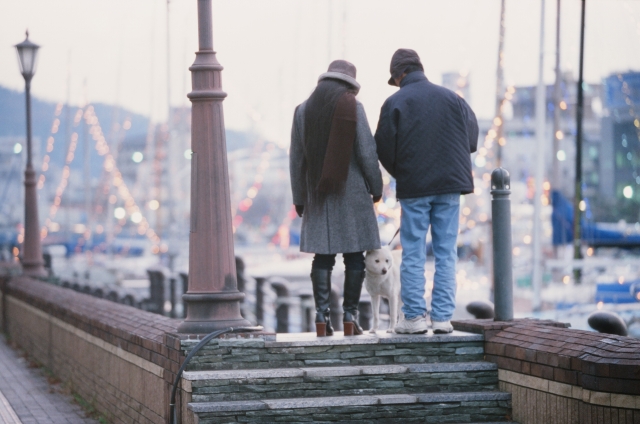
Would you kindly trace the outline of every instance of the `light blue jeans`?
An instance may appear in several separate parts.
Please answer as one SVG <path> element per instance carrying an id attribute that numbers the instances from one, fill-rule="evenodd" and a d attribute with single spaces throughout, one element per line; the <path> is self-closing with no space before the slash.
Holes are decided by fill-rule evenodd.
<path id="1" fill-rule="evenodd" d="M 432 295 L 432 304 L 431 319 L 435 321 L 447 321 L 451 319 L 455 308 L 457 247 L 457 239 L 459 222 L 460 194 L 453 193 L 400 200 L 402 211 L 400 233 L 403 250 L 401 269 L 401 296 L 403 303 L 402 311 L 407 319 L 427 315 L 427 306 L 424 298 L 425 290 L 425 267 L 427 251 L 426 244 L 426 236 L 431 225 L 432 242 L 435 259 L 435 271 Z"/>

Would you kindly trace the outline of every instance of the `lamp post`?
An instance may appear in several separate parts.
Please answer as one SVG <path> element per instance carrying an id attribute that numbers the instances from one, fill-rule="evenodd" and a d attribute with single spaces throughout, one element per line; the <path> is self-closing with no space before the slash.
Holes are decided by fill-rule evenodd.
<path id="1" fill-rule="evenodd" d="M 43 277 L 47 275 L 44 264 L 41 245 L 37 201 L 36 175 L 33 168 L 32 161 L 31 118 L 31 104 L 30 91 L 31 79 L 35 73 L 38 45 L 29 41 L 27 31 L 25 40 L 15 46 L 18 56 L 21 73 L 25 80 L 27 145 L 27 161 L 25 173 L 25 217 L 22 267 L 24 274 L 36 277 Z"/>
<path id="2" fill-rule="evenodd" d="M 189 68 L 192 74 L 192 91 L 187 95 L 192 102 L 191 215 L 189 250 L 189 268 L 188 291 L 182 296 L 187 309 L 185 320 L 178 328 L 178 332 L 202 334 L 229 327 L 246 327 L 252 325 L 240 315 L 239 302 L 245 297 L 237 288 L 226 146 L 222 102 L 226 96 L 221 87 L 221 66 L 213 49 L 211 0 L 198 0 L 198 21 L 199 47 L 194 64 Z"/>

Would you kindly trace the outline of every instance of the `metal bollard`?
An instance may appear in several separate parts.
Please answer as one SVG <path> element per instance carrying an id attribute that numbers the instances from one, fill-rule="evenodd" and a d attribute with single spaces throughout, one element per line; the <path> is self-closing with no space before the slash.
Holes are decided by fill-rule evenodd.
<path id="1" fill-rule="evenodd" d="M 368 330 L 371 328 L 372 312 L 372 307 L 370 299 L 361 299 L 359 303 L 358 309 L 359 313 L 359 323 L 363 330 Z"/>
<path id="2" fill-rule="evenodd" d="M 512 265 L 512 246 L 510 200 L 510 177 L 508 171 L 503 168 L 497 168 L 492 172 L 491 179 L 492 211 L 493 252 L 495 321 L 508 321 L 513 320 L 513 288 Z"/>
<path id="3" fill-rule="evenodd" d="M 255 277 L 256 283 L 256 309 L 255 314 L 257 322 L 257 325 L 264 325 L 264 297 L 263 286 L 266 281 L 266 277 Z"/>
<path id="4" fill-rule="evenodd" d="M 315 306 L 314 302 L 313 295 L 308 293 L 299 294 L 300 302 L 301 314 L 302 322 L 301 324 L 302 332 L 311 332 L 315 331 Z"/>
<path id="5" fill-rule="evenodd" d="M 177 298 L 176 293 L 177 279 L 175 276 L 171 276 L 169 280 L 169 295 L 171 306 L 170 317 L 173 318 L 177 318 L 177 310 L 176 312 Z"/>
<path id="6" fill-rule="evenodd" d="M 289 282 L 284 279 L 278 278 L 272 278 L 270 281 L 272 287 L 275 291 L 277 296 L 276 305 L 276 333 L 289 333 L 289 309 L 290 297 Z"/>
<path id="7" fill-rule="evenodd" d="M 146 301 L 146 308 L 144 308 L 150 312 L 159 314 L 163 314 L 164 310 L 164 299 L 165 301 L 164 285 L 165 277 L 163 272 L 158 270 L 147 270 L 150 283 L 149 293 L 149 297 Z"/>

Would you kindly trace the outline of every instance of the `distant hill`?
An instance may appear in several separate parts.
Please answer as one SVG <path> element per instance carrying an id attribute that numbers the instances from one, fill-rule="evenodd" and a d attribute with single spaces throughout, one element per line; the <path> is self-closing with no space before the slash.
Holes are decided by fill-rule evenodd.
<path id="1" fill-rule="evenodd" d="M 23 91 L 16 91 L 0 86 L 0 137 L 25 137 L 26 127 L 25 97 Z M 147 117 L 122 109 L 118 110 L 113 106 L 100 103 L 93 103 L 94 109 L 105 134 L 109 134 L 109 130 L 114 116 L 118 116 L 121 124 L 127 116 L 131 121 L 131 127 L 127 132 L 124 143 L 129 139 L 142 136 L 147 133 L 149 122 Z M 32 127 L 34 142 L 40 142 L 40 152 L 45 152 L 47 140 L 51 133 L 51 129 L 55 115 L 56 103 L 44 101 L 32 96 Z M 52 153 L 52 163 L 63 164 L 65 155 L 65 148 L 58 148 L 57 142 L 66 146 L 66 129 L 67 109 L 65 105 L 58 117 L 60 121 L 59 130 L 56 136 L 56 147 Z M 75 156 L 80 158 L 84 157 L 84 147 L 81 126 L 73 128 L 73 118 L 79 106 L 71 105 L 69 112 L 69 128 L 79 133 L 79 141 L 76 149 Z M 102 168 L 103 158 L 98 155 L 93 145 L 93 141 L 89 135 L 90 147 L 90 160 L 93 177 L 99 177 Z M 83 165 L 82 161 L 73 161 L 72 168 L 81 169 Z"/>
<path id="2" fill-rule="evenodd" d="M 0 137 L 17 137 L 24 138 L 26 130 L 25 103 L 24 91 L 16 91 L 0 86 Z M 124 109 L 118 109 L 114 106 L 101 103 L 93 103 L 94 109 L 102 127 L 103 132 L 108 135 L 115 116 L 117 122 L 122 123 L 127 116 L 131 121 L 131 128 L 127 131 L 124 143 L 147 135 L 150 118 Z M 32 96 L 32 128 L 34 140 L 40 143 L 40 152 L 44 152 L 54 118 L 56 103 L 44 101 Z M 227 130 L 226 135 L 228 151 L 250 147 L 256 143 L 258 137 L 253 134 L 231 130 Z M 93 177 L 99 177 L 102 167 L 103 159 L 97 153 L 93 145 L 93 140 L 90 139 L 91 145 L 90 159 Z M 59 117 L 61 121 L 55 143 L 63 142 L 66 146 L 66 127 L 67 109 L 65 105 Z M 62 164 L 65 156 L 65 149 L 55 148 L 51 158 L 53 163 Z M 85 157 L 81 127 L 75 127 L 80 137 L 75 154 L 77 158 Z M 78 109 L 78 105 L 72 105 L 69 112 L 70 120 L 69 126 L 73 128 L 73 117 Z M 71 166 L 76 169 L 81 169 L 83 165 L 82 161 L 75 160 Z"/>

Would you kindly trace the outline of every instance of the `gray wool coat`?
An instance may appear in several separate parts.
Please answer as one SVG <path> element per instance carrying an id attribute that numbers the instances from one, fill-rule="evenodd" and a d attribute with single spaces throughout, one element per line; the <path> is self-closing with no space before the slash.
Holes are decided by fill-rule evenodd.
<path id="1" fill-rule="evenodd" d="M 307 201 L 311 191 L 307 183 L 307 176 L 304 172 L 305 166 L 304 135 L 304 114 L 306 101 L 296 109 L 293 122 L 290 153 L 290 170 L 293 201 L 295 205 L 304 205 L 301 234 L 300 250 L 304 252 L 324 254 L 349 253 L 376 249 L 380 248 L 379 231 L 373 207 L 372 196 L 382 195 L 383 184 L 376 151 L 376 145 L 369 126 L 362 103 L 357 102 L 357 122 L 355 142 L 344 192 L 329 195 L 321 206 Z"/>

